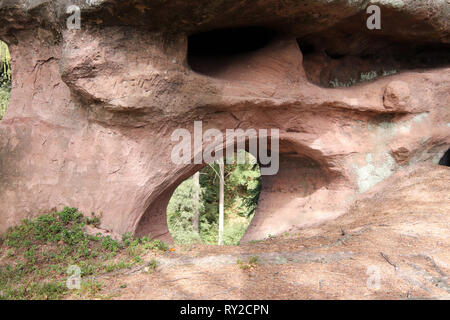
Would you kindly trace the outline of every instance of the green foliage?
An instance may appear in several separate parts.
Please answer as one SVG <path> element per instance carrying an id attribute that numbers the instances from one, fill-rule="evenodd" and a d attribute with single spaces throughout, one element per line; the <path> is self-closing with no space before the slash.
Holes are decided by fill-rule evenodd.
<path id="1" fill-rule="evenodd" d="M 105 268 L 106 272 L 111 272 L 124 269 L 129 268 L 132 266 L 132 263 L 128 263 L 123 259 L 118 262 L 105 265 Z"/>
<path id="2" fill-rule="evenodd" d="M 193 224 L 194 210 L 194 182 L 192 177 L 182 183 L 175 191 L 169 203 L 167 210 L 167 215 L 169 230 L 175 242 L 180 243 L 187 244 L 201 241 L 199 234 L 195 232 Z M 199 212 L 204 213 L 204 207 L 202 201 L 203 190 L 200 190 Z"/>
<path id="3" fill-rule="evenodd" d="M 259 263 L 259 257 L 257 256 L 252 256 L 251 258 L 250 256 L 249 263 L 249 264 L 253 264 L 254 265 Z"/>
<path id="4" fill-rule="evenodd" d="M 248 261 L 249 262 L 245 262 L 240 259 L 237 259 L 237 263 L 241 270 L 248 270 L 255 267 L 258 263 L 259 265 L 260 260 L 258 256 L 251 256 Z"/>
<path id="5" fill-rule="evenodd" d="M 81 283 L 80 294 L 87 297 L 88 298 L 94 298 L 101 290 L 103 285 L 100 281 L 90 279 L 86 281 Z"/>
<path id="6" fill-rule="evenodd" d="M 240 240 L 243 236 L 245 233 L 251 221 L 251 217 L 247 219 L 242 219 L 238 221 L 233 222 L 229 222 L 224 225 L 224 231 L 223 235 L 224 243 L 227 244 L 234 245 L 239 244 Z"/>
<path id="7" fill-rule="evenodd" d="M 103 238 L 101 243 L 103 248 L 107 251 L 114 252 L 114 253 L 118 251 L 120 245 L 118 241 L 113 239 L 109 236 Z"/>
<path id="8" fill-rule="evenodd" d="M 366 82 L 374 80 L 381 76 L 384 77 L 392 75 L 397 73 L 397 70 L 393 69 L 391 70 L 387 70 L 381 69 L 383 70 L 374 70 L 367 72 L 363 72 L 359 74 L 359 78 L 351 78 L 347 80 L 349 81 L 342 81 L 339 79 L 335 78 L 334 80 L 330 80 L 329 83 L 329 87 L 335 88 L 342 87 L 350 87 L 358 83 L 362 82 Z"/>
<path id="9" fill-rule="evenodd" d="M 158 263 L 155 259 L 152 259 L 144 269 L 145 272 L 149 273 L 153 273 L 157 269 Z"/>
<path id="10" fill-rule="evenodd" d="M 11 80 L 12 76 L 11 73 L 10 54 L 7 46 L 4 42 L 0 41 L 0 120 L 2 119 L 6 111 L 9 102 L 11 87 Z"/>
<path id="11" fill-rule="evenodd" d="M 63 211 L 41 216 L 36 219 L 32 220 L 25 219 L 22 225 L 10 229 L 5 240 L 5 244 L 10 247 L 18 248 L 22 247 L 27 248 L 33 243 L 51 242 L 54 243 L 61 241 L 67 244 L 74 245 L 83 245 L 84 241 L 90 237 L 82 231 L 84 224 L 81 213 L 75 208 L 69 208 L 65 207 Z"/>
<path id="12" fill-rule="evenodd" d="M 87 234 L 84 230 L 87 223 L 98 224 L 101 220 L 93 214 L 91 218 L 84 217 L 76 208 L 65 207 L 62 211 L 43 215 L 37 218 L 24 220 L 22 224 L 10 229 L 0 237 L 0 254 L 6 252 L 0 266 L 0 299 L 59 299 L 68 294 L 91 297 L 101 291 L 101 284 L 95 281 L 82 282 L 82 286 L 80 290 L 74 293 L 66 288 L 65 281 L 67 277 L 66 271 L 69 265 L 79 266 L 83 277 L 129 268 L 135 264 L 141 262 L 143 255 L 151 250 L 162 251 L 168 250 L 167 245 L 158 239 L 152 241 L 149 237 L 135 238 L 128 234 L 124 234 L 121 242 L 108 236 L 104 237 L 100 235 L 94 236 Z"/>
<path id="13" fill-rule="evenodd" d="M 85 219 L 86 224 L 91 225 L 95 227 L 99 227 L 100 223 L 100 217 L 95 215 L 96 214 L 92 212 L 91 214 L 91 218 L 87 217 Z"/>
<path id="14" fill-rule="evenodd" d="M 151 242 L 150 241 L 146 247 L 146 248 L 151 249 L 159 250 L 161 251 L 165 251 L 169 250 L 169 248 L 167 244 L 162 241 L 158 239 L 156 239 Z"/>
<path id="15" fill-rule="evenodd" d="M 27 283 L 23 283 L 14 288 L 10 287 L 1 288 L 3 289 L 0 292 L 0 300 L 10 297 L 14 297 L 14 299 L 27 300 L 33 299 L 44 300 L 52 300 L 61 298 L 68 290 L 64 282 L 52 281 L 53 282 L 34 283 L 36 282 Z"/>
<path id="16" fill-rule="evenodd" d="M 3 82 L 4 83 L 0 83 L 0 119 L 1 121 L 3 117 L 6 112 L 8 106 L 10 95 L 10 84 Z"/>
<path id="17" fill-rule="evenodd" d="M 185 244 L 200 242 L 211 244 L 217 244 L 218 237 L 219 193 L 220 181 L 217 175 L 219 165 L 215 163 L 207 166 L 200 171 L 200 181 L 199 234 L 193 228 L 194 206 L 194 182 L 192 177 L 183 182 L 175 191 L 169 203 L 167 211 L 169 230 L 176 243 Z M 238 245 L 253 216 L 256 209 L 261 188 L 260 170 L 255 158 L 244 151 L 245 164 L 236 164 L 237 160 L 232 164 L 225 164 L 225 212 L 224 245 Z"/>
<path id="18" fill-rule="evenodd" d="M 245 217 L 251 216 L 256 210 L 261 189 L 261 178 L 259 167 L 254 157 L 247 153 L 246 154 L 246 164 L 237 164 L 227 165 L 226 173 L 228 171 L 225 187 L 226 194 L 231 201 L 227 201 L 226 205 L 228 208 L 232 208 L 238 216 Z"/>

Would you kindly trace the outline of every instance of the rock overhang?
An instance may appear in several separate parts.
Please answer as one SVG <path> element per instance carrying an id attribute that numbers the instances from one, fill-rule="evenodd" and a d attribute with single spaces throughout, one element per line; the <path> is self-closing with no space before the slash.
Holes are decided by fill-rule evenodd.
<path id="1" fill-rule="evenodd" d="M 280 128 L 281 166 L 279 176 L 263 178 L 262 204 L 246 236 L 248 240 L 318 223 L 344 213 L 361 192 L 367 191 L 402 168 L 425 162 L 439 162 L 438 155 L 449 148 L 449 107 L 450 78 L 448 64 L 439 64 L 432 69 L 406 70 L 348 88 L 324 89 L 324 83 L 309 70 L 326 70 L 327 62 L 341 61 L 341 54 L 353 56 L 398 43 L 418 43 L 438 46 L 445 56 L 449 37 L 449 5 L 436 0 L 425 6 L 418 6 L 412 1 L 239 1 L 142 1 L 126 2 L 106 1 L 0 1 L 1 20 L 0 37 L 10 43 L 13 56 L 14 85 L 10 109 L 0 127 L 2 146 L 2 202 L 11 206 L 0 213 L 0 225 L 3 229 L 24 217 L 68 202 L 86 211 L 98 211 L 104 214 L 103 227 L 122 233 L 128 231 L 157 236 L 167 235 L 165 208 L 172 192 L 182 178 L 199 170 L 194 166 L 177 166 L 170 162 L 171 132 L 180 127 L 192 128 L 193 121 L 202 120 L 209 128 Z M 275 36 L 262 47 L 228 60 L 226 67 L 209 74 L 195 73 L 188 61 L 189 38 L 211 30 L 257 26 L 274 30 Z M 373 33 L 365 28 L 366 7 L 371 3 L 379 4 L 385 14 L 382 29 Z M 314 37 L 325 43 L 330 55 L 326 61 L 304 57 L 302 43 L 315 44 Z M 66 30 L 66 6 L 80 5 L 82 16 L 82 30 Z M 344 47 L 332 41 L 333 35 L 342 41 L 346 31 L 353 35 Z"/>

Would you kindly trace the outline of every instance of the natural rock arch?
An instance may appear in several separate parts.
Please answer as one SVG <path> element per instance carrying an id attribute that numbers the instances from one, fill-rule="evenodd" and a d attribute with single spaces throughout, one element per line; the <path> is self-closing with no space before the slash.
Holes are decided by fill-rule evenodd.
<path id="1" fill-rule="evenodd" d="M 345 203 L 350 191 L 345 185 L 345 178 L 329 170 L 321 154 L 288 140 L 280 139 L 280 147 L 279 172 L 274 175 L 262 175 L 262 188 L 256 213 L 248 229 L 241 241 L 245 242 L 266 237 L 272 234 L 283 232 L 292 228 L 313 225 L 342 214 L 342 210 L 337 209 L 333 202 L 338 201 Z M 148 207 L 138 221 L 136 234 L 141 236 L 149 234 L 156 238 L 160 238 L 166 241 L 172 241 L 167 224 L 167 206 L 174 191 L 183 181 L 208 164 L 204 163 L 195 165 L 193 156 L 189 164 L 184 165 L 164 184 L 164 188 L 158 196 L 147 201 Z M 233 147 L 235 151 L 239 150 L 234 142 L 229 142 L 217 150 L 223 155 L 228 148 Z M 249 152 L 249 141 L 247 137 L 245 150 Z M 258 154 L 253 154 L 258 160 Z M 258 161 L 260 167 L 264 166 Z"/>
<path id="2" fill-rule="evenodd" d="M 348 88 L 326 88 L 314 70 L 327 75 L 331 69 L 314 58 L 317 38 L 336 26 L 337 37 L 320 38 L 330 59 L 345 62 L 348 56 L 374 50 L 367 42 L 378 36 L 383 44 L 419 44 L 439 47 L 439 53 L 448 51 L 450 20 L 446 2 L 430 1 L 424 6 L 415 1 L 403 1 L 401 6 L 383 1 L 383 28 L 373 33 L 365 28 L 365 1 L 305 2 L 253 1 L 164 1 L 141 0 L 134 2 L 107 0 L 81 5 L 82 25 L 80 30 L 67 30 L 66 0 L 33 2 L 20 0 L 0 2 L 0 37 L 8 42 L 13 53 L 14 90 L 6 117 L 0 124 L 0 232 L 25 219 L 65 205 L 78 207 L 81 211 L 102 213 L 102 227 L 120 234 L 127 232 L 143 234 L 149 229 L 156 236 L 165 235 L 164 227 L 159 220 L 176 185 L 200 167 L 178 166 L 170 161 L 171 133 L 181 127 L 192 131 L 193 121 L 200 120 L 209 128 L 224 130 L 228 128 L 278 128 L 282 145 L 280 158 L 282 165 L 278 176 L 266 179 L 264 203 L 245 239 L 250 240 L 321 222 L 344 213 L 358 198 L 397 171 L 428 162 L 436 163 L 450 143 L 449 111 L 450 71 L 445 61 L 419 69 L 409 69 Z M 194 72 L 188 62 L 188 36 L 219 29 L 260 26 L 277 31 L 267 44 L 230 64 L 228 68 L 207 75 Z M 322 177 L 311 181 L 312 188 L 300 185 L 310 177 Z M 287 204 L 281 210 L 277 203 Z M 345 33 L 356 35 L 347 39 Z"/>

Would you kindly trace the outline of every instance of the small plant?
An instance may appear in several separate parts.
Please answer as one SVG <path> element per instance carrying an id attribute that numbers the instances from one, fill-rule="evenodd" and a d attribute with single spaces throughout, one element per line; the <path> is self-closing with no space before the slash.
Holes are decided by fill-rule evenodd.
<path id="1" fill-rule="evenodd" d="M 153 249 L 154 249 L 162 251 L 166 251 L 170 249 L 169 248 L 167 244 L 162 241 L 158 239 L 154 239 L 156 240 L 153 240 L 153 245 L 152 243 Z"/>
<path id="2" fill-rule="evenodd" d="M 250 256 L 249 263 L 249 264 L 254 265 L 258 264 L 259 262 L 259 257 L 257 256 L 252 256 L 251 258 Z"/>
<path id="3" fill-rule="evenodd" d="M 85 222 L 87 225 L 91 225 L 98 228 L 100 225 L 100 217 L 98 216 L 93 212 L 91 214 L 91 218 L 87 217 L 85 218 Z"/>
<path id="4" fill-rule="evenodd" d="M 393 69 L 391 70 L 383 70 L 383 76 L 387 76 L 397 74 L 397 70 Z"/>
<path id="5" fill-rule="evenodd" d="M 240 269 L 244 270 L 248 270 L 250 267 L 251 266 L 240 259 L 238 257 L 237 262 L 237 263 Z"/>
<path id="6" fill-rule="evenodd" d="M 36 260 L 36 247 L 34 244 L 32 247 L 24 252 L 24 256 L 30 264 L 35 264 Z"/>
<path id="7" fill-rule="evenodd" d="M 361 73 L 360 76 L 360 82 L 370 81 L 378 77 L 378 73 L 375 71 L 371 71 L 366 73 Z"/>
<path id="8" fill-rule="evenodd" d="M 339 79 L 335 78 L 335 79 L 330 81 L 329 84 L 329 86 L 333 88 L 344 87 L 350 87 L 356 84 L 357 80 L 353 78 L 346 82 L 341 82 Z"/>
<path id="9" fill-rule="evenodd" d="M 86 296 L 90 298 L 96 297 L 100 292 L 102 290 L 103 284 L 100 282 L 96 280 L 90 280 L 84 281 L 81 283 L 81 287 L 79 291 L 79 292 L 82 296 Z"/>
<path id="10" fill-rule="evenodd" d="M 119 242 L 118 241 L 113 239 L 109 236 L 106 236 L 106 237 L 102 239 L 102 247 L 106 250 L 114 253 L 118 251 L 120 246 Z"/>
<path id="11" fill-rule="evenodd" d="M 118 270 L 127 269 L 125 268 L 129 268 L 134 264 L 132 263 L 127 263 L 122 259 L 117 263 L 109 264 L 105 266 L 106 273 L 107 272 L 112 272 Z"/>
<path id="12" fill-rule="evenodd" d="M 35 283 L 30 286 L 30 291 L 29 291 L 32 297 L 32 298 L 36 298 L 48 300 L 52 300 L 60 298 L 61 296 L 67 292 L 67 287 L 66 289 L 65 283 L 59 282 L 51 282 L 47 283 L 39 284 Z"/>
<path id="13" fill-rule="evenodd" d="M 366 82 L 371 81 L 381 76 L 385 77 L 390 75 L 397 74 L 397 70 L 393 69 L 391 70 L 382 70 L 376 71 L 374 70 L 367 72 L 360 73 L 359 78 L 360 79 L 356 79 L 352 78 L 347 81 L 340 81 L 340 80 L 336 78 L 333 80 L 329 81 L 329 87 L 335 88 L 342 87 L 349 87 L 354 85 L 359 82 Z"/>
<path id="14" fill-rule="evenodd" d="M 130 246 L 133 240 L 134 240 L 132 234 L 129 232 L 128 232 L 122 235 L 122 242 L 125 247 L 126 247 Z"/>
<path id="15" fill-rule="evenodd" d="M 145 272 L 148 273 L 152 273 L 157 269 L 158 263 L 155 259 L 152 259 L 147 265 L 144 269 Z"/>
<path id="16" fill-rule="evenodd" d="M 10 258 L 14 256 L 15 255 L 14 250 L 10 249 L 7 251 L 7 257 Z"/>
<path id="17" fill-rule="evenodd" d="M 238 258 L 237 261 L 237 263 L 242 270 L 248 270 L 252 268 L 256 267 L 260 260 L 258 256 L 251 256 L 249 259 L 249 261 L 247 263 Z"/>

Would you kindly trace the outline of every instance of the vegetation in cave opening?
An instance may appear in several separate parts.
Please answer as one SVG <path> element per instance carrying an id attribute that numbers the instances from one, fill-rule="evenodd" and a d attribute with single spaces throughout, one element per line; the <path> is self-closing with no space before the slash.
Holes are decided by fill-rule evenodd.
<path id="1" fill-rule="evenodd" d="M 11 74 L 11 65 L 10 61 L 11 61 L 10 53 L 8 47 L 4 42 L 0 41 L 0 120 L 2 119 L 5 113 L 8 106 L 10 96 L 12 75 Z"/>
<path id="2" fill-rule="evenodd" d="M 167 219 L 170 232 L 175 242 L 179 244 L 204 243 L 209 244 L 219 244 L 219 221 L 220 169 L 219 162 L 208 165 L 199 171 L 199 185 L 197 189 L 195 175 L 184 181 L 174 192 L 167 208 Z M 246 152 L 246 162 L 242 164 L 225 164 L 224 169 L 224 216 L 223 245 L 238 245 L 255 214 L 261 189 L 261 176 L 259 167 L 255 158 L 250 154 Z M 195 216 L 198 211 L 198 218 Z"/>

